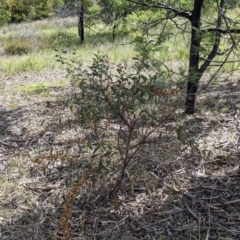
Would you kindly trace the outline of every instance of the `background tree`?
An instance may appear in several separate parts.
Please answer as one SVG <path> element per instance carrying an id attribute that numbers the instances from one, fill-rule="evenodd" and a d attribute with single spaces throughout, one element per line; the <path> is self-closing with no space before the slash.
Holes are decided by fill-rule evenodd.
<path id="1" fill-rule="evenodd" d="M 100 7 L 97 1 L 93 0 L 65 0 L 63 5 L 61 9 L 58 10 L 58 15 L 64 17 L 72 15 L 77 15 L 78 19 L 78 33 L 80 40 L 82 44 L 85 39 L 85 30 L 86 24 L 88 25 L 95 21 L 100 11 Z M 65 15 L 64 12 L 68 12 Z"/>
<path id="2" fill-rule="evenodd" d="M 52 16 L 53 10 L 56 6 L 61 6 L 65 3 L 61 0 L 44 0 L 40 1 L 34 0 L 0 0 L 0 10 L 1 8 L 0 17 L 1 23 L 15 23 L 27 20 L 34 20 L 46 18 Z"/>
<path id="3" fill-rule="evenodd" d="M 76 5 L 78 20 L 78 34 L 80 38 L 81 43 L 83 43 L 84 39 L 84 32 L 85 34 L 84 27 L 84 2 L 80 0 L 78 1 L 77 1 Z"/>
<path id="4" fill-rule="evenodd" d="M 164 36 L 166 28 L 169 32 L 170 28 L 166 26 L 174 24 L 179 31 L 179 33 L 188 32 L 190 36 L 189 53 L 189 58 L 187 92 L 185 107 L 185 112 L 188 114 L 193 114 L 196 110 L 196 98 L 200 80 L 204 72 L 213 67 L 216 69 L 216 73 L 219 71 L 232 55 L 237 48 L 239 41 L 239 37 L 235 34 L 240 33 L 239 24 L 231 15 L 231 9 L 235 6 L 233 2 L 224 0 L 207 1 L 201 0 L 190 1 L 186 0 L 177 1 L 168 1 L 168 4 L 154 1 L 140 1 L 128 0 L 128 2 L 137 4 L 146 11 L 150 10 L 153 12 L 158 11 L 164 13 L 164 18 L 161 14 L 159 19 L 153 19 L 147 26 L 148 31 L 151 28 L 156 30 L 159 29 L 159 24 L 165 25 L 166 27 L 162 29 L 161 36 Z M 151 40 L 158 44 L 156 33 L 151 35 Z"/>

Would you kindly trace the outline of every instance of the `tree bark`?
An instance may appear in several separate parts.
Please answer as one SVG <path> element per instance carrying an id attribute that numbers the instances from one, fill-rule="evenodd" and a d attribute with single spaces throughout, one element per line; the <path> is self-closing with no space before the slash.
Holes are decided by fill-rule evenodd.
<path id="1" fill-rule="evenodd" d="M 199 60 L 200 50 L 201 38 L 200 27 L 201 23 L 200 20 L 201 16 L 201 12 L 203 5 L 203 1 L 205 0 L 195 0 L 194 3 L 194 7 L 190 18 L 192 30 L 191 31 L 191 43 L 190 47 L 189 68 L 189 73 L 187 89 L 187 94 L 185 106 L 185 111 L 187 114 L 191 114 L 195 113 L 196 96 L 198 88 L 198 84 L 201 77 L 201 73 L 199 71 Z"/>
<path id="2" fill-rule="evenodd" d="M 83 43 L 84 41 L 84 8 L 82 4 L 79 9 L 78 18 L 79 16 L 78 23 L 78 33 L 80 38 L 80 42 Z"/>
<path id="3" fill-rule="evenodd" d="M 113 27 L 112 36 L 113 42 L 115 42 L 116 32 L 116 24 L 114 23 Z"/>

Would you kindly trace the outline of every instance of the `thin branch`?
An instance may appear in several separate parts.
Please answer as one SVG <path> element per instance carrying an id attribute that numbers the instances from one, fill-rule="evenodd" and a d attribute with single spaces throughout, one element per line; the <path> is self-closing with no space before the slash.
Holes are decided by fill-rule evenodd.
<path id="1" fill-rule="evenodd" d="M 205 89 L 206 89 L 206 88 L 212 81 L 215 77 L 220 71 L 226 62 L 227 62 L 230 55 L 235 46 L 240 42 L 240 39 L 237 43 L 233 44 L 226 57 L 222 63 L 212 77 L 205 86 L 204 86 L 197 92 L 200 92 Z"/>
<path id="2" fill-rule="evenodd" d="M 200 68 L 199 68 L 198 72 L 201 74 L 206 71 L 206 70 L 209 66 L 211 62 L 215 57 L 217 54 L 219 47 L 221 38 L 221 34 L 220 32 L 216 32 L 215 34 L 215 38 L 213 47 L 207 58 Z M 218 7 L 218 16 L 216 28 L 221 28 L 222 24 L 223 13 L 222 11 L 224 7 L 225 3 L 225 0 L 221 0 L 220 5 Z"/>
<path id="3" fill-rule="evenodd" d="M 201 29 L 201 33 L 210 32 L 215 32 L 225 34 L 237 33 L 238 34 L 240 33 L 240 29 L 230 29 L 214 28 L 210 28 L 202 30 Z"/>
<path id="4" fill-rule="evenodd" d="M 133 3 L 146 7 L 151 8 L 155 8 L 168 10 L 172 12 L 177 16 L 183 17 L 184 18 L 188 18 L 186 19 L 191 20 L 191 16 L 188 12 L 183 10 L 179 10 L 168 5 L 161 3 L 156 4 L 150 3 L 140 2 L 133 0 L 126 0 L 129 2 Z"/>

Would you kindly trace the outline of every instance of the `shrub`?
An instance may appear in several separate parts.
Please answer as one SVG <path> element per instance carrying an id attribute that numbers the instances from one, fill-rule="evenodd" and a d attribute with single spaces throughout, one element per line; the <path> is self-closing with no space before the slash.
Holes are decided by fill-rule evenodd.
<path id="1" fill-rule="evenodd" d="M 63 232 L 63 240 L 70 236 L 70 221 L 71 205 L 83 183 L 86 184 L 90 182 L 93 189 L 89 187 L 92 191 L 100 190 L 104 193 L 104 197 L 111 197 L 115 209 L 119 209 L 119 201 L 117 198 L 117 193 L 127 182 L 134 171 L 135 166 L 141 158 L 141 149 L 150 141 L 152 137 L 159 139 L 162 135 L 160 129 L 165 121 L 174 113 L 178 105 L 180 98 L 179 92 L 172 82 L 167 80 L 164 73 L 157 70 L 157 63 L 150 58 L 147 48 L 142 48 L 140 55 L 134 59 L 134 62 L 131 67 L 121 64 L 117 65 L 109 62 L 107 56 L 100 56 L 96 55 L 91 66 L 86 69 L 73 58 L 69 63 L 60 52 L 57 54 L 58 60 L 67 66 L 67 70 L 72 78 L 72 84 L 75 90 L 72 98 L 66 101 L 74 115 L 74 121 L 78 126 L 82 128 L 83 137 L 79 140 L 78 145 L 80 151 L 77 155 L 89 158 L 89 163 L 81 167 L 81 172 L 66 195 L 62 206 L 63 212 L 60 221 L 60 225 Z M 85 192 L 88 187 L 84 186 Z"/>
<path id="2" fill-rule="evenodd" d="M 108 187 L 110 193 L 116 192 L 119 188 L 124 177 L 125 171 L 128 165 L 136 156 L 141 147 L 148 142 L 149 138 L 156 132 L 160 133 L 158 130 L 162 125 L 174 112 L 179 101 L 179 95 L 178 90 L 171 81 L 166 81 L 165 74 L 156 70 L 156 64 L 149 56 L 147 48 L 144 48 L 138 57 L 134 58 L 134 63 L 131 68 L 120 64 L 118 65 L 110 63 L 106 56 L 95 56 L 92 65 L 86 70 L 77 64 L 74 68 L 68 68 L 69 72 L 72 76 L 72 84 L 79 90 L 74 93 L 74 97 L 68 103 L 74 113 L 77 123 L 83 128 L 85 136 L 85 143 L 81 145 L 81 150 L 90 153 L 93 165 L 97 167 L 99 175 L 103 179 L 112 173 L 116 178 L 115 185 Z M 60 61 L 66 63 L 63 57 L 58 56 Z"/>

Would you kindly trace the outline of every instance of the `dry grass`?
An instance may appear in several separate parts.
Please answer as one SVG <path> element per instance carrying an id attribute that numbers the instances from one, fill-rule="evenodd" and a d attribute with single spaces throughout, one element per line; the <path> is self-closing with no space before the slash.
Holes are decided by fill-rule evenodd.
<path id="1" fill-rule="evenodd" d="M 161 127 L 162 139 L 152 136 L 151 141 L 145 146 L 128 167 L 124 180 L 124 186 L 113 201 L 107 197 L 108 187 L 114 184 L 115 176 L 108 176 L 100 181 L 94 183 L 88 179 L 76 194 L 73 202 L 71 216 L 71 239 L 196 239 L 239 239 L 240 233 L 240 210 L 239 127 L 240 116 L 236 113 L 240 103 L 240 89 L 239 82 L 234 78 L 223 80 L 213 89 L 209 88 L 200 94 L 199 99 L 200 112 L 192 116 L 186 116 L 178 117 L 175 113 L 175 120 L 170 120 Z M 2 87 L 0 127 L 1 131 L 0 164 L 1 173 L 0 180 L 0 238 L 4 240 L 60 239 L 61 231 L 59 223 L 62 211 L 63 196 L 68 192 L 70 184 L 74 181 L 75 176 L 84 176 L 86 169 L 92 166 L 87 155 L 77 155 L 77 149 L 82 140 L 82 131 L 79 127 L 75 129 L 68 129 L 68 119 L 72 113 L 63 103 L 72 91 L 66 79 L 64 90 L 60 88 L 51 88 L 48 95 L 41 98 L 37 95 L 7 91 L 19 84 L 31 84 L 51 79 L 62 79 L 65 73 L 59 70 L 36 74 L 20 75 L 16 78 L 5 78 Z M 180 151 L 184 144 L 179 141 L 175 130 L 180 124 L 187 139 L 194 138 L 202 157 L 190 147 Z M 48 158 L 52 150 L 52 157 Z M 61 115 L 61 124 L 58 120 Z"/>
<path id="2" fill-rule="evenodd" d="M 202 92 L 199 96 L 199 112 L 193 116 L 184 116 L 179 113 L 182 109 L 176 112 L 173 119 L 169 119 L 140 151 L 129 165 L 123 179 L 123 186 L 115 198 L 108 198 L 109 188 L 116 183 L 117 174 L 108 174 L 100 179 L 86 176 L 86 172 L 94 174 L 94 162 L 90 161 L 89 154 L 79 154 L 79 147 L 84 141 L 82 129 L 73 122 L 70 129 L 68 119 L 72 117 L 72 113 L 64 103 L 72 92 L 69 80 L 65 78 L 66 72 L 57 68 L 34 73 L 24 72 L 14 76 L 3 75 L 0 87 L 1 94 L 0 101 L 0 128 L 1 132 L 0 143 L 0 230 L 0 239 L 40 239 L 61 239 L 63 228 L 69 228 L 67 220 L 71 220 L 70 239 L 217 239 L 239 239 L 240 231 L 239 225 L 240 195 L 239 143 L 240 145 L 239 125 L 240 117 L 237 113 L 240 103 L 239 96 L 240 88 L 238 80 L 233 78 L 220 80 L 219 84 Z M 53 27 L 70 28 L 76 24 L 72 19 L 62 21 L 58 19 L 50 22 L 44 21 L 34 23 L 38 29 L 42 29 L 46 32 Z M 114 61 L 127 61 L 133 52 L 125 47 L 125 51 L 112 51 Z M 116 135 L 117 123 L 111 123 L 107 133 L 109 137 Z M 183 137 L 180 142 L 175 130 L 181 125 Z M 19 25 L 13 25 L 11 31 L 21 35 Z M 22 26 L 35 36 L 37 32 L 32 32 L 32 24 Z M 107 46 L 100 45 L 96 47 L 104 52 Z M 23 38 L 33 36 L 25 30 Z M 64 196 L 69 196 L 70 204 L 64 201 Z M 197 147 L 191 147 L 192 140 L 196 143 Z M 63 208 L 67 209 L 67 214 L 63 215 Z M 118 47 L 109 45 L 109 49 Z M 21 56 L 17 56 L 18 62 Z M 158 138 L 160 132 L 162 137 Z"/>

